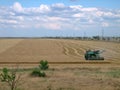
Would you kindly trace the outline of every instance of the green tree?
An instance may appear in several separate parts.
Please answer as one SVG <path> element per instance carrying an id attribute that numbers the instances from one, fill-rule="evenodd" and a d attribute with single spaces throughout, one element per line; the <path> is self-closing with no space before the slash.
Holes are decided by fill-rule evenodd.
<path id="1" fill-rule="evenodd" d="M 41 59 L 40 64 L 39 66 L 41 70 L 47 70 L 49 68 L 48 61 L 44 60 L 46 61 L 42 60 Z"/>

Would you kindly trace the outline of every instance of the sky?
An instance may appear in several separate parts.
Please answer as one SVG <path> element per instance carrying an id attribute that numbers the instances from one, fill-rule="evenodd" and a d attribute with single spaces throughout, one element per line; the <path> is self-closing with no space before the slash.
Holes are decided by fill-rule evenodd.
<path id="1" fill-rule="evenodd" d="M 81 36 L 102 36 L 102 34 L 105 36 L 120 36 L 120 0 L 0 0 L 0 37 L 34 37 L 61 36 Z"/>

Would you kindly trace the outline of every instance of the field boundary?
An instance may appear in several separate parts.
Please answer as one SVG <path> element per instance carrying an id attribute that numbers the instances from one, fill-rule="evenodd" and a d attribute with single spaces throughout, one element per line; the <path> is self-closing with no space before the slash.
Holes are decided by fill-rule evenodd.
<path id="1" fill-rule="evenodd" d="M 108 62 L 104 61 L 106 62 L 100 61 L 87 61 L 89 62 L 85 61 L 87 62 L 47 62 L 50 64 L 111 64 L 111 62 Z M 0 64 L 39 64 L 39 62 L 0 62 Z"/>

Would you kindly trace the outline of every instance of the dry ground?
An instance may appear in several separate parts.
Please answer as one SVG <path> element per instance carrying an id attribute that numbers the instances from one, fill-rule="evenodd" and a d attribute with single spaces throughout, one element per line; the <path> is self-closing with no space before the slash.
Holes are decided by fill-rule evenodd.
<path id="1" fill-rule="evenodd" d="M 97 41 L 83 41 L 77 40 L 47 39 L 0 39 L 0 62 L 38 62 L 43 59 L 43 60 L 47 60 L 50 62 L 86 62 L 84 59 L 84 54 L 87 49 L 101 49 L 106 51 L 102 54 L 105 58 L 104 62 L 109 61 L 107 62 L 111 62 L 111 64 L 75 64 L 77 65 L 72 64 L 68 65 L 64 64 L 58 65 L 60 64 L 54 65 L 50 65 L 50 69 L 46 71 L 47 77 L 45 78 L 30 77 L 31 70 L 23 71 L 17 74 L 22 73 L 22 83 L 19 88 L 18 90 L 28 90 L 26 89 L 33 90 L 120 90 L 120 43 L 107 42 Z M 0 82 L 0 90 L 9 90 L 9 89 L 5 83 Z M 20 68 L 32 68 L 37 67 L 37 65 L 20 65 Z M 4 65 L 0 64 L 0 67 L 10 67 L 13 65 Z"/>
<path id="2" fill-rule="evenodd" d="M 120 90 L 120 67 L 116 66 L 113 67 L 109 65 L 104 65 L 102 68 L 99 64 L 98 66 L 94 65 L 60 65 L 50 65 L 50 69 L 46 71 L 47 77 L 43 78 L 35 77 L 30 76 L 30 73 L 33 71 L 28 69 L 28 70 L 23 71 L 17 73 L 19 74 L 22 73 L 21 79 L 20 82 L 21 83 L 18 88 L 20 88 L 16 90 Z M 10 90 L 7 84 L 0 82 L 0 90 Z"/>
<path id="3" fill-rule="evenodd" d="M 53 39 L 8 39 L 10 40 L 3 39 L 1 40 L 0 38 L 0 62 L 4 61 L 5 62 L 15 62 L 13 61 L 20 62 L 38 62 L 43 59 L 46 60 L 50 61 L 65 62 L 76 62 L 85 61 L 84 58 L 84 54 L 86 50 L 91 49 L 98 49 L 105 50 L 105 52 L 103 54 L 104 58 L 105 56 L 105 61 L 108 61 L 116 63 L 120 63 L 120 43 L 107 42 L 93 41 L 89 41 L 71 40 Z"/>

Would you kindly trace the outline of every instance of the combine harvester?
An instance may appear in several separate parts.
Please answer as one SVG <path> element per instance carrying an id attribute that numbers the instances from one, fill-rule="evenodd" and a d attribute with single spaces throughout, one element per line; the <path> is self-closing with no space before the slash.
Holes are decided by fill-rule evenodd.
<path id="1" fill-rule="evenodd" d="M 102 56 L 100 54 L 104 52 L 104 50 L 87 50 L 84 56 L 86 60 L 104 60 L 104 57 L 100 57 Z"/>

